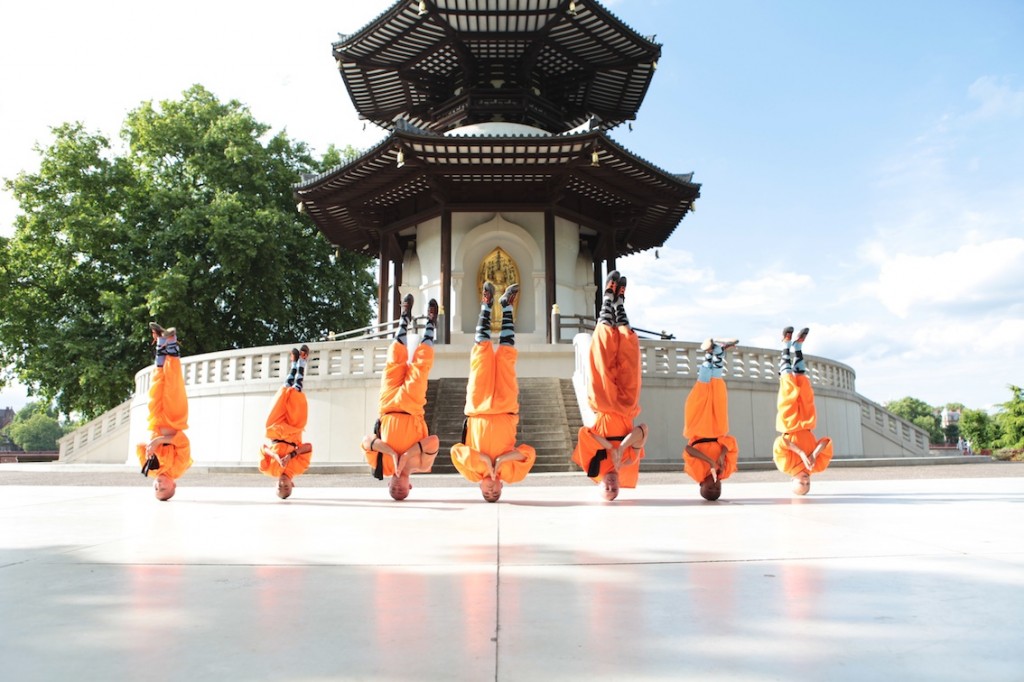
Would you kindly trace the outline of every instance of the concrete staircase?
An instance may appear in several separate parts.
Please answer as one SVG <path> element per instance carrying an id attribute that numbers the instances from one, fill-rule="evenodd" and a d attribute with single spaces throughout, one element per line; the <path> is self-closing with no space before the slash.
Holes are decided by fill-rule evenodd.
<path id="1" fill-rule="evenodd" d="M 537 451 L 537 461 L 532 471 L 569 471 L 573 469 L 570 458 L 582 420 L 575 398 L 571 380 L 551 378 L 519 378 L 520 419 L 517 442 L 531 444 Z M 445 378 L 429 381 L 425 416 L 430 432 L 439 435 L 440 451 L 432 471 L 438 473 L 455 473 L 449 454 L 451 446 L 461 440 L 467 382 L 465 378 Z"/>

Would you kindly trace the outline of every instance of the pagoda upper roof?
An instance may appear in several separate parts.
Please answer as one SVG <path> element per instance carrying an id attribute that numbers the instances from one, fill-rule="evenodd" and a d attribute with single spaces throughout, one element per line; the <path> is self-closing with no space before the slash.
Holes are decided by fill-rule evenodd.
<path id="1" fill-rule="evenodd" d="M 443 209 L 469 211 L 548 210 L 591 229 L 597 235 L 594 257 L 617 257 L 663 245 L 699 196 L 701 185 L 692 181 L 692 174 L 671 174 L 634 155 L 598 129 L 555 135 L 529 131 L 524 134 L 499 134 L 487 125 L 440 135 L 402 123 L 385 140 L 355 160 L 297 184 L 293 190 L 296 199 L 331 243 L 348 250 L 376 257 L 389 236 L 440 214 Z"/>
<path id="2" fill-rule="evenodd" d="M 539 127 L 551 133 L 567 132 L 594 117 L 603 131 L 634 119 L 650 84 L 662 46 L 638 34 L 593 0 L 400 0 L 366 26 L 333 44 L 333 54 L 359 116 L 391 131 L 400 118 L 420 128 L 438 132 L 481 121 L 512 121 Z"/>

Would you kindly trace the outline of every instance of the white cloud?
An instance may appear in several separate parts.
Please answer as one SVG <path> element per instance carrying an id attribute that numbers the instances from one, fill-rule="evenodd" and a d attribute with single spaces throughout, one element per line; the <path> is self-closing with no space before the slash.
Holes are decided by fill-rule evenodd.
<path id="1" fill-rule="evenodd" d="M 978 103 L 977 109 L 970 113 L 969 118 L 983 120 L 998 118 L 1019 118 L 1024 116 L 1024 90 L 1013 90 L 1006 80 L 992 76 L 986 76 L 978 79 L 968 88 L 969 97 Z"/>
<path id="2" fill-rule="evenodd" d="M 1024 239 L 1020 238 L 997 239 L 986 243 L 966 243 L 955 249 L 931 255 L 911 253 L 888 253 L 882 244 L 876 242 L 868 249 L 878 266 L 878 279 L 871 289 L 883 306 L 900 317 L 906 317 L 914 307 L 953 307 L 975 306 L 983 308 L 1015 302 L 1019 299 L 1024 288 Z"/>

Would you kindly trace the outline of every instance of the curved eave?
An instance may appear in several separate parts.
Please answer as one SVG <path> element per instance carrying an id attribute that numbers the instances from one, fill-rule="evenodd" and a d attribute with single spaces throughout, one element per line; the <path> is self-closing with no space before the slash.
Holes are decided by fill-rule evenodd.
<path id="1" fill-rule="evenodd" d="M 622 148 L 602 131 L 547 137 L 445 137 L 398 131 L 360 158 L 295 186 L 293 194 L 330 242 L 352 251 L 376 255 L 383 235 L 437 214 L 443 206 L 455 209 L 480 210 L 485 206 L 531 209 L 552 208 L 556 213 L 591 227 L 608 238 L 605 248 L 610 255 L 620 256 L 663 245 L 699 196 L 700 185 L 691 181 L 692 175 L 679 176 L 665 172 Z M 398 167 L 399 149 L 403 155 L 404 166 Z"/>
<path id="2" fill-rule="evenodd" d="M 506 62 L 508 69 L 517 69 L 525 53 L 530 55 L 534 73 L 519 87 L 543 85 L 541 96 L 567 112 L 566 130 L 577 125 L 589 115 L 598 115 L 601 129 L 611 129 L 625 121 L 634 119 L 649 87 L 662 46 L 632 30 L 594 0 L 579 3 L 576 14 L 568 14 L 568 0 L 537 0 L 525 9 L 490 0 L 427 0 L 428 13 L 420 17 L 416 3 L 402 0 L 359 31 L 334 43 L 334 54 L 347 89 L 359 116 L 389 130 L 400 115 L 424 127 L 431 127 L 430 113 L 458 98 L 459 76 L 475 62 L 493 59 Z"/>

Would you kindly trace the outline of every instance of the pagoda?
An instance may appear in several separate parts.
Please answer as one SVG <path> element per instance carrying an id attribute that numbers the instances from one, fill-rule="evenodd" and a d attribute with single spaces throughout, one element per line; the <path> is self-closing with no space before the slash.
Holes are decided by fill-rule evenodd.
<path id="1" fill-rule="evenodd" d="M 609 130 L 635 119 L 656 69 L 662 46 L 632 30 L 594 0 L 400 0 L 362 29 L 333 43 L 333 58 L 360 117 L 387 130 L 387 137 L 359 158 L 294 186 L 294 197 L 333 246 L 379 259 L 379 322 L 396 318 L 403 294 L 438 298 L 444 312 L 439 337 L 449 343 L 472 338 L 482 280 L 521 282 L 523 289 L 516 313 L 518 334 L 540 342 L 552 342 L 551 312 L 594 317 L 605 270 L 614 269 L 616 258 L 663 245 L 701 193 L 691 174 L 671 174 L 634 155 L 608 136 Z"/>

